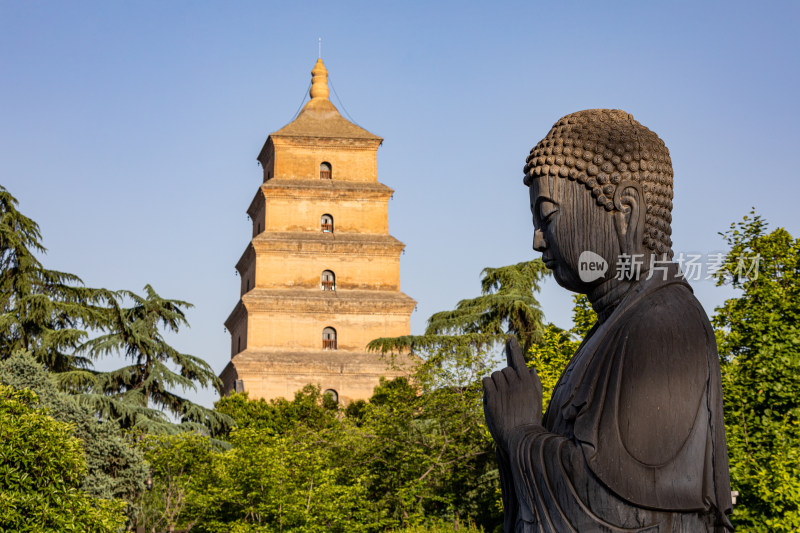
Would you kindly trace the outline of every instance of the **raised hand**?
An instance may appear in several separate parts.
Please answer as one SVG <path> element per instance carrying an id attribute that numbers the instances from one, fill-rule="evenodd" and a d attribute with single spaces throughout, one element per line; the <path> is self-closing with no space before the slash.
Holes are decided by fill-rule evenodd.
<path id="1" fill-rule="evenodd" d="M 530 424 L 541 424 L 542 410 L 542 385 L 534 369 L 528 369 L 520 347 L 516 339 L 512 338 L 506 344 L 507 367 L 483 379 L 485 417 L 490 431 L 497 444 L 506 450 L 509 432 L 519 426 Z"/>

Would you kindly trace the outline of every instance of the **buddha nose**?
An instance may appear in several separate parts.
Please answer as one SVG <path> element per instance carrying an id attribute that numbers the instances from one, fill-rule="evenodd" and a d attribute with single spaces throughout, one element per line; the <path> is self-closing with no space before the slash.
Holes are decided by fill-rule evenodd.
<path id="1" fill-rule="evenodd" d="M 548 248 L 547 243 L 541 230 L 534 230 L 533 249 L 539 252 L 543 252 Z"/>

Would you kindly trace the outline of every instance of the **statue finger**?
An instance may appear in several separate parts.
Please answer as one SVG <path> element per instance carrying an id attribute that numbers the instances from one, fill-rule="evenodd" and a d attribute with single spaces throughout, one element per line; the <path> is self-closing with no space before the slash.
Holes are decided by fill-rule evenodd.
<path id="1" fill-rule="evenodd" d="M 515 337 L 512 337 L 507 341 L 505 350 L 507 359 L 507 365 L 519 372 L 526 368 L 526 363 L 520 345 Z"/>
<path id="2" fill-rule="evenodd" d="M 507 383 L 512 384 L 521 381 L 521 377 L 516 369 L 511 367 L 507 367 L 501 371 L 503 375 L 506 379 Z"/>
<path id="3" fill-rule="evenodd" d="M 484 401 L 486 400 L 486 396 L 493 393 L 497 391 L 496 385 L 491 377 L 483 377 L 482 381 L 484 392 Z"/>
<path id="4" fill-rule="evenodd" d="M 493 381 L 497 390 L 506 389 L 508 386 L 508 381 L 505 375 L 502 370 L 500 371 L 496 371 L 492 373 L 491 378 Z"/>

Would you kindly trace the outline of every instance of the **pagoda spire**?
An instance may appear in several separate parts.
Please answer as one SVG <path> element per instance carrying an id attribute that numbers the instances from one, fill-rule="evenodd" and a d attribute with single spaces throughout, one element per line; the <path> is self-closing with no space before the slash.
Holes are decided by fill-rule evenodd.
<path id="1" fill-rule="evenodd" d="M 311 72 L 312 76 L 312 82 L 310 90 L 310 96 L 312 100 L 318 99 L 329 100 L 329 90 L 327 82 L 328 72 L 321 58 L 316 63 Z"/>

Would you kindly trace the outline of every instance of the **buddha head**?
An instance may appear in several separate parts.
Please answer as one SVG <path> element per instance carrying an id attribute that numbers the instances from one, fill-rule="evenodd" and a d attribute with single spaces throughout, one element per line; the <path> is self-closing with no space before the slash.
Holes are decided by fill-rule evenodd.
<path id="1" fill-rule="evenodd" d="M 618 262 L 621 256 L 657 257 L 663 259 L 672 259 L 671 222 L 673 172 L 668 149 L 656 134 L 636 121 L 630 114 L 620 110 L 593 109 L 578 112 L 562 117 L 531 151 L 526 162 L 524 183 L 529 187 L 534 226 L 534 249 L 543 253 L 543 259 L 560 285 L 575 292 L 588 293 L 596 286 L 616 276 Z M 609 266 L 602 276 L 587 281 L 579 275 L 579 258 L 586 252 L 597 253 Z"/>

